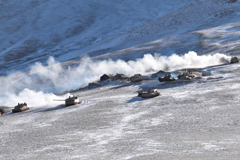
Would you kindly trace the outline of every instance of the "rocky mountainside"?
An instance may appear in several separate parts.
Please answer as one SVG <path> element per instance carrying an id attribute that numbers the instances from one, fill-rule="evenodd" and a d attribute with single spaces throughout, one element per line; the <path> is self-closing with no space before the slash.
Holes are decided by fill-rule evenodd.
<path id="1" fill-rule="evenodd" d="M 238 1 L 218 0 L 205 1 L 203 0 L 184 0 L 178 1 L 172 0 L 166 1 L 160 0 L 152 0 L 151 3 L 143 0 L 137 0 L 133 2 L 125 0 L 121 1 L 117 0 L 110 1 L 104 0 L 99 1 L 97 0 L 86 1 L 82 0 L 74 0 L 70 1 L 64 0 L 28 0 L 24 1 L 12 0 L 11 1 L 1 0 L 0 3 L 1 8 L 0 15 L 0 73 L 3 74 L 15 69 L 28 70 L 28 65 L 39 61 L 44 63 L 49 56 L 54 56 L 58 61 L 62 62 L 73 60 L 87 54 L 91 57 L 104 59 L 109 58 L 129 60 L 139 57 L 146 53 L 150 53 L 159 52 L 165 55 L 174 53 L 183 54 L 191 50 L 197 51 L 200 54 L 207 54 L 215 52 L 230 53 L 237 54 L 237 49 L 238 39 L 234 36 L 237 36 L 239 29 L 238 25 L 240 5 Z M 214 43 L 217 41 L 224 44 Z"/>
<path id="2" fill-rule="evenodd" d="M 239 43 L 240 25 L 240 2 L 236 0 L 131 0 L 10 0 L 0 0 L 0 76 L 0 99 L 0 137 L 1 141 L 0 158 L 5 160 L 20 159 L 29 160 L 36 159 L 57 160 L 61 159 L 100 160 L 146 160 L 150 159 L 173 160 L 178 159 L 191 160 L 239 160 L 240 137 L 239 103 L 240 85 Z M 11 113 L 17 104 L 24 104 L 25 108 L 21 108 L 21 113 Z M 173 81 L 161 82 L 157 79 L 164 76 L 171 77 Z M 146 90 L 161 94 L 152 98 L 140 98 L 150 96 Z M 66 107 L 64 101 L 74 98 L 73 105 Z M 234 64 L 229 63 L 232 56 L 237 56 Z M 115 76 L 110 74 L 122 73 Z"/>

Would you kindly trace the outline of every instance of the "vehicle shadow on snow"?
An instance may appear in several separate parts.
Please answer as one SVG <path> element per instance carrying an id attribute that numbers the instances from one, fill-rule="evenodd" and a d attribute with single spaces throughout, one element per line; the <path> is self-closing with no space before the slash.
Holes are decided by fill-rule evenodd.
<path id="1" fill-rule="evenodd" d="M 156 88 L 158 89 L 162 89 L 173 88 L 182 86 L 191 84 L 192 83 L 194 82 L 192 81 L 179 81 L 177 82 L 167 82 L 162 84 L 158 84 Z"/>
<path id="2" fill-rule="evenodd" d="M 133 98 L 127 101 L 127 103 L 139 102 L 144 101 L 150 98 L 145 98 L 137 97 L 133 97 Z"/>
<path id="3" fill-rule="evenodd" d="M 50 108 L 47 108 L 39 110 L 35 110 L 35 112 L 47 112 L 61 109 L 66 108 L 66 106 L 64 105 L 58 105 L 58 106 Z"/>
<path id="4" fill-rule="evenodd" d="M 111 90 L 113 90 L 118 89 L 126 87 L 140 85 L 141 83 L 140 82 L 136 83 L 128 82 L 130 83 L 122 84 L 121 85 L 111 88 Z"/>
<path id="5" fill-rule="evenodd" d="M 0 117 L 8 116 L 11 115 L 9 116 L 15 115 L 19 115 L 28 113 L 32 112 L 30 109 L 20 112 L 13 113 L 12 110 L 13 108 L 10 109 L 10 107 L 8 111 L 7 109 L 7 113 L 2 114 Z"/>
<path id="6" fill-rule="evenodd" d="M 145 89 L 152 87 L 156 88 L 157 89 L 163 89 L 172 88 L 179 87 L 185 85 L 191 84 L 192 83 L 196 81 L 175 81 L 173 82 L 165 82 L 155 83 L 157 82 L 153 83 L 149 83 L 141 85 L 139 87 L 144 90 Z"/>

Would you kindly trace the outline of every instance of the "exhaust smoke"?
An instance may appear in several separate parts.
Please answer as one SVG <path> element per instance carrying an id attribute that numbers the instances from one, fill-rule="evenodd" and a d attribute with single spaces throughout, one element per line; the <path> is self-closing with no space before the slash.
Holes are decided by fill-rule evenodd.
<path id="1" fill-rule="evenodd" d="M 79 66 L 75 67 L 64 67 L 52 57 L 49 58 L 46 66 L 38 62 L 31 66 L 29 73 L 14 73 L 4 77 L 0 77 L 0 82 L 2 87 L 0 93 L 0 105 L 14 105 L 26 101 L 31 106 L 35 106 L 37 107 L 49 104 L 54 104 L 53 99 L 60 99 L 62 98 L 51 93 L 60 92 L 77 88 L 87 84 L 92 81 L 98 80 L 100 76 L 104 74 L 111 74 L 122 73 L 128 75 L 132 75 L 137 73 L 144 74 L 148 73 L 150 71 L 157 71 L 161 70 L 170 71 L 186 68 L 198 68 L 222 64 L 229 62 L 230 57 L 223 54 L 205 55 L 198 56 L 196 52 L 191 51 L 182 56 L 174 54 L 168 57 L 157 54 L 153 55 L 147 54 L 142 58 L 126 62 L 122 60 L 114 61 L 110 59 L 101 61 L 94 61 L 87 57 L 80 60 Z"/>

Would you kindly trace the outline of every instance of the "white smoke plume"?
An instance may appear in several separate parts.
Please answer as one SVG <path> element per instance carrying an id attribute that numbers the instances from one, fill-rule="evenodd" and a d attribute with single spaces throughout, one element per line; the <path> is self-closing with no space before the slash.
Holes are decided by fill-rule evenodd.
<path id="1" fill-rule="evenodd" d="M 142 58 L 138 59 L 135 61 L 128 61 L 128 62 L 121 60 L 114 61 L 110 59 L 101 61 L 92 61 L 90 58 L 86 57 L 82 59 L 79 66 L 74 68 L 69 67 L 67 68 L 63 68 L 60 63 L 56 62 L 52 57 L 49 58 L 48 63 L 48 67 L 43 66 L 40 62 L 31 67 L 30 75 L 38 76 L 38 80 L 40 79 L 45 85 L 48 84 L 53 87 L 50 91 L 63 91 L 76 88 L 82 85 L 98 79 L 101 75 L 106 74 L 112 74 L 121 73 L 131 75 L 138 73 L 144 74 L 150 71 L 169 70 L 171 71 L 184 68 L 197 68 L 226 63 L 231 58 L 223 54 L 206 55 L 198 56 L 196 52 L 191 52 L 181 56 L 174 54 L 170 57 L 162 56 L 159 54 L 155 54 L 153 57 L 151 54 L 147 54 Z"/>
<path id="2" fill-rule="evenodd" d="M 228 62 L 230 58 L 224 54 L 204 55 L 200 56 L 195 52 L 192 51 L 182 56 L 174 54 L 168 57 L 156 53 L 153 57 L 151 54 L 147 54 L 142 58 L 140 58 L 134 61 L 128 61 L 128 62 L 121 60 L 114 61 L 110 59 L 101 61 L 94 61 L 87 57 L 82 59 L 77 67 L 62 67 L 61 63 L 55 61 L 51 56 L 47 62 L 47 66 L 44 66 L 40 63 L 35 63 L 35 65 L 31 66 L 29 73 L 15 73 L 5 77 L 0 77 L 0 82 L 2 86 L 0 93 L 0 105 L 11 105 L 20 102 L 27 101 L 36 106 L 43 106 L 48 103 L 50 103 L 53 99 L 60 98 L 51 93 L 60 92 L 77 88 L 92 81 L 99 79 L 100 76 L 104 74 L 110 74 L 121 73 L 131 75 L 138 73 L 144 74 L 150 71 L 168 70 L 172 71 L 184 68 L 199 68 L 209 66 L 222 64 Z"/>
<path id="3" fill-rule="evenodd" d="M 0 97 L 0 102 L 2 106 L 14 107 L 15 106 L 19 103 L 27 102 L 28 105 L 32 107 L 41 107 L 45 106 L 52 107 L 55 105 L 59 105 L 65 102 L 55 102 L 52 100 L 57 99 L 62 99 L 66 98 L 66 94 L 65 96 L 57 96 L 51 93 L 44 93 L 41 91 L 36 91 L 25 88 L 25 89 L 18 93 L 14 93 L 6 92 L 8 93 Z"/>

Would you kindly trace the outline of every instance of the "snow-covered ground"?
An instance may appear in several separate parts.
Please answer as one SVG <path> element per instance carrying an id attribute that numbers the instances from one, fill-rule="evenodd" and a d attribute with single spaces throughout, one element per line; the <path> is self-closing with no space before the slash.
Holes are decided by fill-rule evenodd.
<path id="1" fill-rule="evenodd" d="M 239 24 L 240 2 L 233 0 L 167 0 L 153 0 L 149 1 L 139 0 L 130 1 L 126 0 L 70 0 L 27 0 L 23 1 L 15 0 L 8 1 L 0 0 L 0 75 L 5 75 L 0 78 L 1 89 L 0 94 L 0 105 L 12 107 L 18 103 L 27 102 L 31 110 L 16 114 L 8 113 L 0 117 L 0 159 L 79 159 L 84 160 L 127 159 L 136 160 L 157 159 L 212 160 L 239 159 L 240 137 L 239 100 L 240 63 L 230 65 L 226 63 L 232 56 L 239 56 Z M 186 68 L 201 68 L 213 72 L 211 76 L 196 79 L 192 82 L 178 83 L 160 83 L 157 79 L 153 79 L 139 83 L 130 83 L 112 82 L 94 89 L 77 89 L 99 78 L 102 74 L 123 73 L 130 75 L 138 73 L 149 75 L 160 70 L 173 71 Z M 162 95 L 151 99 L 142 99 L 137 96 L 137 91 L 148 87 L 156 87 Z M 81 103 L 74 106 L 66 107 L 60 102 L 52 99 L 64 99 L 68 96 L 67 91 L 80 97 Z"/>
<path id="2" fill-rule="evenodd" d="M 56 102 L 56 107 L 52 107 L 32 108 L 28 111 L 17 114 L 7 114 L 2 116 L 0 126 L 1 145 L 0 156 L 1 159 L 88 159 L 94 160 L 105 159 L 186 159 L 203 159 L 207 160 L 232 159 L 239 159 L 240 138 L 239 99 L 240 64 L 234 64 L 207 68 L 212 71 L 212 78 L 206 77 L 194 81 L 190 83 L 175 84 L 161 83 L 156 80 L 145 81 L 141 83 L 133 84 L 110 84 L 99 88 L 74 92 L 73 94 L 80 97 L 81 104 L 68 107 L 61 106 L 61 102 Z M 161 96 L 150 99 L 142 99 L 137 96 L 137 91 L 141 88 L 150 87 L 153 86 L 160 90 Z"/>

